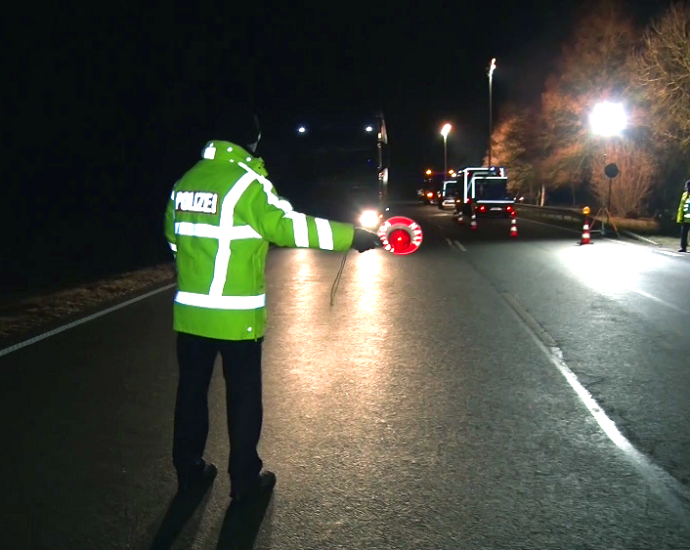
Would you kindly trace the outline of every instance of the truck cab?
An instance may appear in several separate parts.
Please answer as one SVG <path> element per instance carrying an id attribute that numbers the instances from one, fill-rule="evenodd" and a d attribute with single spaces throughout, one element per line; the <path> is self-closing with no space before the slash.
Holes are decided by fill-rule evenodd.
<path id="1" fill-rule="evenodd" d="M 474 213 L 478 216 L 494 216 L 509 217 L 515 212 L 514 197 L 511 197 L 507 189 L 508 181 L 505 168 L 501 167 L 478 167 L 463 169 L 463 191 L 461 196 L 458 192 L 455 203 L 456 214 L 470 215 Z"/>

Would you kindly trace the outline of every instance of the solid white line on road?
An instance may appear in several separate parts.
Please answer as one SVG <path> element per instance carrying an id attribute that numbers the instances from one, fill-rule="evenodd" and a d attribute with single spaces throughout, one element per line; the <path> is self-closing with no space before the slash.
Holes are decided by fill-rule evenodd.
<path id="1" fill-rule="evenodd" d="M 466 248 L 458 241 L 454 240 L 452 241 L 448 238 L 446 237 L 445 239 L 450 247 L 454 249 L 458 249 L 463 252 L 467 252 Z"/>
<path id="2" fill-rule="evenodd" d="M 683 257 L 685 254 L 665 250 L 661 250 L 640 244 L 627 242 L 616 239 L 608 238 L 603 238 L 610 242 L 650 250 L 653 252 L 673 257 Z M 521 221 L 525 221 L 570 232 L 578 234 L 582 233 L 579 231 L 543 222 L 541 222 L 525 218 L 519 218 Z"/>
<path id="3" fill-rule="evenodd" d="M 50 337 L 82 324 L 100 317 L 164 291 L 175 287 L 177 283 L 173 283 L 149 292 L 145 294 L 116 305 L 109 308 L 93 314 L 44 333 L 4 349 L 0 350 L 0 357 L 1 357 Z"/>
<path id="4" fill-rule="evenodd" d="M 455 244 L 461 251 L 466 252 L 467 252 L 466 248 L 458 241 L 454 241 Z"/>
<path id="5" fill-rule="evenodd" d="M 688 312 L 674 305 L 652 295 L 640 289 L 632 287 L 627 287 L 630 291 L 650 299 L 683 314 L 688 314 Z"/>
<path id="6" fill-rule="evenodd" d="M 690 530 L 690 511 L 686 507 L 686 503 L 690 503 L 690 491 L 679 481 L 637 449 L 632 444 L 620 431 L 612 420 L 607 415 L 587 389 L 580 383 L 577 377 L 564 360 L 562 351 L 556 344 L 554 339 L 545 331 L 525 308 L 511 294 L 503 293 L 502 295 L 533 336 L 537 344 L 561 373 L 589 411 L 600 427 L 613 443 L 622 451 L 624 455 L 647 481 L 651 489 L 679 519 L 686 528 Z"/>
<path id="7" fill-rule="evenodd" d="M 536 224 L 554 228 L 561 230 L 566 231 L 573 233 L 579 234 L 583 233 L 580 231 L 571 229 L 547 223 L 519 217 L 518 219 L 522 222 L 523 221 Z"/>

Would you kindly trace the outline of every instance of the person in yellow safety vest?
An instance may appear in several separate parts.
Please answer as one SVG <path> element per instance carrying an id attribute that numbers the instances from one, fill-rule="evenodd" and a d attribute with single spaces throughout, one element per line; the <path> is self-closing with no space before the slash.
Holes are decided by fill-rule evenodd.
<path id="1" fill-rule="evenodd" d="M 248 109 L 238 109 L 223 123 L 214 124 L 218 137 L 228 137 L 230 141 L 215 139 L 208 142 L 202 152 L 202 159 L 174 185 L 165 214 L 165 235 L 176 259 L 178 287 L 174 303 L 174 329 L 177 333 L 177 353 L 179 376 L 174 424 L 173 461 L 178 477 L 178 491 L 182 494 L 210 485 L 217 472 L 216 467 L 203 459 L 208 430 L 208 391 L 216 356 L 221 354 L 226 387 L 227 414 L 230 445 L 229 472 L 233 502 L 242 502 L 273 488 L 276 478 L 272 472 L 262 470 L 263 464 L 257 452 L 262 423 L 261 367 L 262 344 L 266 320 L 264 268 L 270 242 L 285 247 L 304 247 L 343 252 L 353 248 L 361 252 L 372 249 L 380 243 L 376 234 L 351 225 L 305 215 L 295 211 L 287 200 L 279 197 L 265 170 L 263 160 L 253 155 L 261 135 L 257 117 Z"/>
<path id="2" fill-rule="evenodd" d="M 690 231 L 690 179 L 685 184 L 685 192 L 682 194 L 677 214 L 677 223 L 681 224 L 681 239 L 679 252 L 687 252 L 688 240 L 688 235 Z"/>

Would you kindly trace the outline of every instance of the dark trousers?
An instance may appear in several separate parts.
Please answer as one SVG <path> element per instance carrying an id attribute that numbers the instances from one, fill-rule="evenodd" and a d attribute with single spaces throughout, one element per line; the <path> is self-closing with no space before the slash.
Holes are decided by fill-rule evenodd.
<path id="1" fill-rule="evenodd" d="M 262 468 L 262 462 L 257 453 L 257 447 L 260 437 L 263 413 L 262 404 L 261 363 L 262 341 L 231 341 L 217 340 L 178 332 L 177 341 L 177 353 L 179 368 L 179 377 L 174 427 L 173 462 L 179 476 L 184 476 L 201 465 L 209 428 L 208 391 L 216 357 L 221 353 L 226 389 L 227 419 L 230 444 L 229 472 L 233 493 L 242 491 L 256 479 Z"/>
<path id="2" fill-rule="evenodd" d="M 687 250 L 688 242 L 688 237 L 690 230 L 690 223 L 685 223 L 681 224 L 681 239 L 680 248 L 686 250 Z"/>

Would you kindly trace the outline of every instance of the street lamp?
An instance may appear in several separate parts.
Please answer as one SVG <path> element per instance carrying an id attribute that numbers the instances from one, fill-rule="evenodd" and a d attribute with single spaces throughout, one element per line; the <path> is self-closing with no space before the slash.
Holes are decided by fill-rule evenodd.
<path id="1" fill-rule="evenodd" d="M 496 68 L 496 58 L 492 58 L 490 66 L 488 71 L 489 83 L 489 136 L 488 159 L 488 167 L 491 168 L 492 164 L 492 81 L 493 73 Z"/>
<path id="2" fill-rule="evenodd" d="M 304 126 L 300 126 L 298 129 L 298 131 L 300 134 L 304 134 L 306 132 L 306 128 Z"/>
<path id="3" fill-rule="evenodd" d="M 450 124 L 446 123 L 442 128 L 441 133 L 444 139 L 444 174 L 448 174 L 447 163 L 447 137 L 452 127 Z"/>
<path id="4" fill-rule="evenodd" d="M 627 117 L 622 103 L 603 102 L 596 105 L 592 111 L 589 118 L 593 133 L 602 137 L 620 136 L 627 125 Z M 612 180 L 616 174 L 613 174 L 609 179 L 608 197 L 606 211 L 607 222 L 610 220 L 610 213 Z M 605 223 L 602 220 L 602 236 L 606 233 Z M 615 171 L 617 172 L 617 166 Z"/>
<path id="5" fill-rule="evenodd" d="M 369 133 L 373 131 L 373 127 L 371 126 L 367 126 L 365 129 L 366 132 Z"/>

